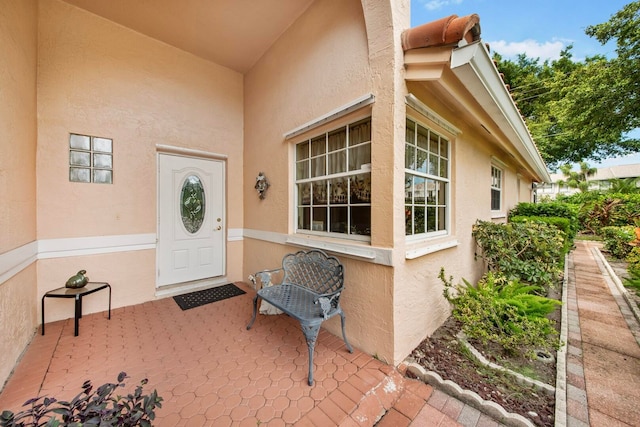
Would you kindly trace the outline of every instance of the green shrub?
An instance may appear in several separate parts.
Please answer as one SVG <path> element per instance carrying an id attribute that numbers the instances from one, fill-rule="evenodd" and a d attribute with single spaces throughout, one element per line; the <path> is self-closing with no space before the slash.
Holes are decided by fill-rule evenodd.
<path id="1" fill-rule="evenodd" d="M 614 257 L 623 260 L 627 257 L 633 248 L 629 243 L 635 239 L 634 226 L 625 226 L 621 227 L 617 226 L 601 227 L 600 233 L 604 240 L 604 249 Z"/>
<path id="2" fill-rule="evenodd" d="M 107 427 L 112 426 L 131 427 L 135 426 L 150 427 L 155 419 L 155 408 L 161 408 L 163 399 L 157 395 L 156 390 L 147 395 L 142 394 L 143 386 L 147 384 L 147 379 L 143 380 L 136 388 L 134 393 L 130 393 L 125 396 L 112 396 L 117 388 L 124 387 L 124 380 L 129 377 L 122 371 L 118 376 L 117 383 L 107 383 L 94 390 L 90 381 L 85 381 L 82 386 L 82 392 L 70 401 L 60 401 L 51 397 L 39 397 L 28 400 L 23 406 L 30 407 L 16 414 L 10 411 L 3 411 L 0 415 L 0 427 L 28 427 L 45 426 L 49 427 L 68 426 L 80 427 L 85 426 L 94 426 Z"/>
<path id="3" fill-rule="evenodd" d="M 511 222 L 518 223 L 535 222 L 544 223 L 555 227 L 563 233 L 564 240 L 563 253 L 564 254 L 568 253 L 573 246 L 573 237 L 575 237 L 575 233 L 571 229 L 571 224 L 570 220 L 566 218 L 556 217 L 525 216 L 513 216 L 508 220 Z"/>
<path id="4" fill-rule="evenodd" d="M 628 263 L 627 269 L 630 271 L 636 270 L 640 275 L 640 247 L 632 247 L 631 251 L 629 253 L 626 258 L 626 262 Z"/>
<path id="5" fill-rule="evenodd" d="M 447 281 L 443 268 L 439 276 L 444 284 L 444 296 L 452 305 L 452 315 L 461 322 L 463 332 L 468 336 L 484 343 L 493 342 L 503 347 L 506 352 L 513 354 L 524 350 L 529 358 L 533 356 L 536 349 L 557 349 L 559 344 L 553 320 L 546 318 L 561 302 L 537 295 L 533 292 L 539 291 L 538 287 L 524 284 L 516 280 L 510 280 L 501 274 L 488 272 L 475 287 L 463 279 L 464 285 L 453 286 L 451 277 Z"/>
<path id="6" fill-rule="evenodd" d="M 562 198 L 563 202 L 578 205 L 578 221 L 582 230 L 596 234 L 599 234 L 601 227 L 631 225 L 640 220 L 640 194 L 623 194 L 592 192 Z"/>
<path id="7" fill-rule="evenodd" d="M 570 240 L 573 240 L 579 228 L 578 213 L 577 205 L 572 205 L 567 203 L 553 202 L 547 203 L 519 203 L 509 213 L 509 219 L 511 222 L 513 217 L 521 216 L 530 217 L 546 217 L 565 218 L 569 223 L 567 229 L 563 229 L 567 234 Z"/>
<path id="8" fill-rule="evenodd" d="M 564 236 L 556 227 L 543 223 L 536 222 L 499 224 L 485 221 L 478 221 L 473 227 L 472 233 L 482 253 L 475 256 L 484 258 L 489 271 L 500 272 L 510 279 L 514 279 L 541 287 L 545 289 L 556 285 L 560 277 L 564 260 Z"/>

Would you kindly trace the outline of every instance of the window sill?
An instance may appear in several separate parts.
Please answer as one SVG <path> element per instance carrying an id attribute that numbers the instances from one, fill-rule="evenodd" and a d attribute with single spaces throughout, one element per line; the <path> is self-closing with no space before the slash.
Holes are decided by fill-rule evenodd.
<path id="1" fill-rule="evenodd" d="M 372 260 L 376 258 L 376 251 L 368 247 L 365 247 L 355 244 L 331 242 L 311 237 L 288 236 L 286 242 L 291 245 L 302 246 L 309 248 L 322 249 L 330 252 L 334 252 L 346 255 Z"/>
<path id="2" fill-rule="evenodd" d="M 417 248 L 407 250 L 405 253 L 405 259 L 415 259 L 426 255 L 444 250 L 455 247 L 459 245 L 459 241 L 457 239 L 442 242 L 435 244 L 431 244 Z"/>
<path id="3" fill-rule="evenodd" d="M 491 214 L 491 219 L 503 219 L 507 217 L 506 213 L 498 211 L 492 211 Z"/>

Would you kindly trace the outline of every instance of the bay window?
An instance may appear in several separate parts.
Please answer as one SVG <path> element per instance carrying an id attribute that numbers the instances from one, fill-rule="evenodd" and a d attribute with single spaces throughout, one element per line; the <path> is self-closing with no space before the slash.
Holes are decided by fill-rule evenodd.
<path id="1" fill-rule="evenodd" d="M 299 143 L 295 146 L 296 208 L 297 231 L 313 234 L 335 235 L 339 237 L 346 237 L 358 240 L 369 240 L 371 220 L 371 118 L 367 118 L 333 130 Z"/>
<path id="2" fill-rule="evenodd" d="M 448 227 L 449 203 L 449 142 L 447 138 L 411 119 L 406 119 L 405 151 L 405 234 L 409 236 L 446 234 Z"/>

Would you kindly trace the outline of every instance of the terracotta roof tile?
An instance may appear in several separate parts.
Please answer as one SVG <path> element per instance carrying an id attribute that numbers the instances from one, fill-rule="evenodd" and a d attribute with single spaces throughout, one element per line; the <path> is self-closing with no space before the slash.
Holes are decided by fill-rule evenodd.
<path id="1" fill-rule="evenodd" d="M 411 49 L 427 47 L 450 45 L 459 43 L 463 39 L 469 42 L 475 41 L 480 39 L 480 19 L 478 14 L 473 14 L 462 17 L 453 15 L 420 25 L 402 32 L 402 45 L 404 51 Z"/>

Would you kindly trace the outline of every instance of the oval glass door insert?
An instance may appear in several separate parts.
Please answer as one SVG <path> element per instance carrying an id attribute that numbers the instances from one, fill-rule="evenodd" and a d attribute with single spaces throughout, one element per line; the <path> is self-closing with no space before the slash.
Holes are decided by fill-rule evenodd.
<path id="1" fill-rule="evenodd" d="M 205 197 L 203 185 L 199 177 L 195 175 L 190 175 L 185 180 L 182 187 L 180 198 L 180 209 L 182 222 L 188 232 L 194 235 L 201 228 L 205 217 Z"/>

